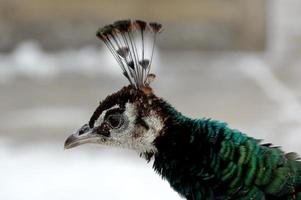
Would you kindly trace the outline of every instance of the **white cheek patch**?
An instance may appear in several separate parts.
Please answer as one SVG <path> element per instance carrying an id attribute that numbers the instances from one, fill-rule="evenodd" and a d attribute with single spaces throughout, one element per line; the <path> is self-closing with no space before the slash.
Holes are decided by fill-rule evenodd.
<path id="1" fill-rule="evenodd" d="M 161 131 L 163 127 L 163 122 L 159 116 L 155 112 L 151 112 L 148 116 L 143 118 L 143 119 L 149 128 L 147 129 L 141 126 L 136 126 L 136 120 L 138 115 L 137 106 L 131 103 L 126 103 L 125 108 L 124 114 L 127 119 L 127 123 L 126 127 L 122 130 L 114 130 L 114 129 L 110 131 L 110 137 L 105 144 L 108 145 L 117 146 L 136 150 L 140 153 L 151 152 L 155 153 L 157 150 L 153 142 Z M 95 123 L 95 126 L 99 126 L 102 122 L 103 124 L 104 117 L 107 111 L 104 111 L 100 117 L 99 117 Z"/>
<path id="2" fill-rule="evenodd" d="M 156 138 L 163 127 L 163 123 L 161 119 L 154 113 L 153 112 L 149 114 L 151 115 L 143 119 L 149 127 L 149 129 L 144 133 L 142 138 L 140 139 L 143 141 L 141 141 L 144 145 L 144 152 L 147 151 L 156 152 L 157 150 L 153 143 Z"/>
<path id="3" fill-rule="evenodd" d="M 157 137 L 159 132 L 162 130 L 163 126 L 163 124 L 161 120 L 157 117 L 153 115 L 150 116 L 145 118 L 144 121 L 148 124 L 149 128 L 145 135 L 145 141 L 149 143 L 152 143 L 156 137 Z"/>
<path id="4" fill-rule="evenodd" d="M 148 131 L 152 131 L 153 130 L 154 132 L 158 133 L 162 130 L 163 126 L 163 122 L 155 113 L 151 112 L 150 115 L 150 116 L 144 118 L 144 121 L 150 126 L 150 130 Z"/>

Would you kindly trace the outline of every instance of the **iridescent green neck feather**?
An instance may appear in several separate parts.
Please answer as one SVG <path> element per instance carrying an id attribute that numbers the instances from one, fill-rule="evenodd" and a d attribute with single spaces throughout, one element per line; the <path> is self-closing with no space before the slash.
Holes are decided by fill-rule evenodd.
<path id="1" fill-rule="evenodd" d="M 260 144 L 259 141 L 247 136 L 236 130 L 229 128 L 226 123 L 215 121 L 208 119 L 191 119 L 184 116 L 167 103 L 164 104 L 165 115 L 171 116 L 166 122 L 164 132 L 155 142 L 158 152 L 155 156 L 154 169 L 164 178 L 169 182 L 171 186 L 184 197 L 195 200 L 208 199 L 239 199 L 243 200 L 252 199 L 265 200 L 284 199 L 301 199 L 301 165 L 294 153 L 284 154 L 279 148 L 273 147 L 269 144 Z"/>

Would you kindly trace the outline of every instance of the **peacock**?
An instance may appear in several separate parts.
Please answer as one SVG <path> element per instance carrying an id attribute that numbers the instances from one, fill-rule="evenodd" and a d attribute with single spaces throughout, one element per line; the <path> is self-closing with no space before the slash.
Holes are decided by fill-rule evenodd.
<path id="1" fill-rule="evenodd" d="M 87 143 L 96 143 L 102 145 L 122 147 L 137 151 L 140 156 L 148 161 L 153 160 L 153 169 L 160 175 L 169 182 L 170 186 L 183 197 L 190 200 L 301 200 L 301 163 L 299 157 L 296 153 L 287 153 L 269 143 L 265 144 L 235 129 L 230 128 L 226 123 L 206 118 L 192 119 L 182 114 L 164 99 L 156 96 L 150 84 L 156 77 L 150 72 L 157 35 L 163 30 L 162 25 L 156 22 L 149 23 L 141 20 L 120 20 L 97 30 L 97 37 L 104 42 L 120 66 L 123 75 L 129 81 L 129 85 L 106 97 L 98 106 L 87 123 L 82 126 L 78 131 L 67 138 L 64 145 L 66 149 L 72 148 Z"/>

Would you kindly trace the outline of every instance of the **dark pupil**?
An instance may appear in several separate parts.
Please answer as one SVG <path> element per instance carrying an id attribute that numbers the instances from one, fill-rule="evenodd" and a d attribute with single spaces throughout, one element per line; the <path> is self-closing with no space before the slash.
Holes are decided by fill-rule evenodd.
<path id="1" fill-rule="evenodd" d="M 116 128 L 120 126 L 121 124 L 121 119 L 120 115 L 112 115 L 108 117 L 108 121 L 111 126 L 111 127 Z"/>

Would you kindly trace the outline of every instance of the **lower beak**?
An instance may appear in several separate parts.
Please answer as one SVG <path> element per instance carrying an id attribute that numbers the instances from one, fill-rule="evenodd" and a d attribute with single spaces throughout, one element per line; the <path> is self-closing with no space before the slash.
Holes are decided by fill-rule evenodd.
<path id="1" fill-rule="evenodd" d="M 87 124 L 84 125 L 84 126 L 80 128 L 77 132 L 69 136 L 66 140 L 64 146 L 65 149 L 69 149 L 83 144 L 90 143 L 97 143 L 101 138 L 95 133 L 93 133 L 92 128 L 91 130 Z"/>

